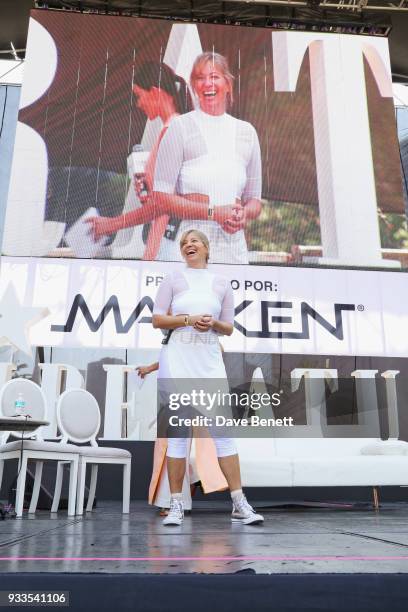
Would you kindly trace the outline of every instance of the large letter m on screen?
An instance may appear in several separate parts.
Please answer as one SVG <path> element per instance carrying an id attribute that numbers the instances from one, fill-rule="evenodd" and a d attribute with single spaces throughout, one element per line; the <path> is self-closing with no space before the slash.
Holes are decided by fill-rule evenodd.
<path id="1" fill-rule="evenodd" d="M 97 332 L 111 311 L 113 312 L 116 330 L 117 334 L 126 334 L 139 317 L 146 305 L 152 313 L 153 309 L 153 300 L 149 297 L 143 297 L 137 305 L 125 323 L 122 320 L 119 303 L 116 295 L 112 295 L 103 307 L 99 315 L 94 319 L 91 314 L 85 299 L 82 294 L 77 294 L 74 299 L 65 325 L 51 325 L 51 331 L 56 332 L 71 332 L 73 328 L 78 312 L 81 312 L 89 328 L 93 332 Z M 151 322 L 151 317 L 141 317 L 140 323 L 147 323 Z"/>

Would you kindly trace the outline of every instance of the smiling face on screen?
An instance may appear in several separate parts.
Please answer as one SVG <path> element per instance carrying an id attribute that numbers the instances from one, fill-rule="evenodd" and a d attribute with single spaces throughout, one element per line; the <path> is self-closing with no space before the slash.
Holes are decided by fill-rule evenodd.
<path id="1" fill-rule="evenodd" d="M 199 100 L 201 110 L 210 115 L 221 115 L 226 111 L 228 98 L 231 94 L 231 85 L 220 67 L 214 62 L 210 60 L 201 63 L 197 66 L 192 77 L 192 84 L 195 92 Z"/>

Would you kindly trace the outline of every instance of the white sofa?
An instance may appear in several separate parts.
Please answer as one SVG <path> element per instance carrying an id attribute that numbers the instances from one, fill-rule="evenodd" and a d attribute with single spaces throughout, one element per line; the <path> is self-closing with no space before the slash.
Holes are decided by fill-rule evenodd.
<path id="1" fill-rule="evenodd" d="M 384 441 L 371 438 L 263 438 L 261 439 L 237 439 L 243 482 L 244 486 L 259 487 L 297 487 L 366 486 L 376 488 L 380 486 L 408 486 L 408 443 L 397 440 Z M 377 491 L 373 500 L 377 502 Z"/>

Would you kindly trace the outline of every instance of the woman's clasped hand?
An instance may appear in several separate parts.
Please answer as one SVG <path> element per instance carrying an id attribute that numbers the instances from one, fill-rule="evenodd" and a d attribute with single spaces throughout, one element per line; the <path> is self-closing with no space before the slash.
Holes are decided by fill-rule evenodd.
<path id="1" fill-rule="evenodd" d="M 214 321 L 213 316 L 205 314 L 203 315 L 197 315 L 189 317 L 192 328 L 193 326 L 196 330 L 204 332 L 207 331 L 213 327 Z"/>

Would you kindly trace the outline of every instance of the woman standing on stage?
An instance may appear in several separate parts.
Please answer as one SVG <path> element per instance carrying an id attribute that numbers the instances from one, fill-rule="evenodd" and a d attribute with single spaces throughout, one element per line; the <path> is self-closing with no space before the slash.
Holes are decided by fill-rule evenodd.
<path id="1" fill-rule="evenodd" d="M 159 380 L 176 381 L 181 379 L 210 380 L 227 380 L 218 337 L 219 334 L 232 335 L 234 310 L 232 291 L 228 279 L 208 270 L 209 248 L 208 238 L 201 231 L 189 230 L 180 239 L 180 252 L 187 266 L 182 270 L 178 269 L 166 276 L 159 287 L 153 311 L 153 327 L 173 331 L 168 343 L 161 350 L 159 362 Z M 215 437 L 206 440 L 215 446 L 218 464 L 231 492 L 233 507 L 231 521 L 247 524 L 261 523 L 264 519 L 248 503 L 242 491 L 239 460 L 234 439 Z M 182 490 L 189 444 L 189 438 L 169 438 L 167 442 L 167 466 L 171 497 L 169 514 L 163 521 L 163 525 L 181 525 L 184 516 Z M 205 479 L 200 472 L 200 462 L 197 454 L 197 469 L 199 477 L 205 488 Z M 201 460 L 205 462 L 208 458 L 204 455 Z"/>
<path id="2" fill-rule="evenodd" d="M 198 56 L 193 65 L 190 82 L 199 106 L 195 111 L 175 117 L 162 139 L 157 153 L 152 198 L 144 207 L 124 215 L 124 227 L 147 222 L 156 217 L 164 214 L 171 215 L 183 220 L 177 232 L 162 238 L 158 259 L 166 261 L 180 260 L 178 238 L 190 225 L 189 220 L 194 219 L 194 225 L 208 235 L 212 246 L 212 261 L 216 263 L 248 263 L 248 255 L 244 232 L 247 222 L 258 217 L 261 211 L 261 160 L 259 143 L 256 131 L 250 123 L 235 118 L 226 112 L 233 99 L 233 77 L 224 56 L 209 51 Z M 123 218 L 113 218 L 110 230 L 109 224 L 96 222 L 94 229 L 96 239 L 123 226 Z"/>

